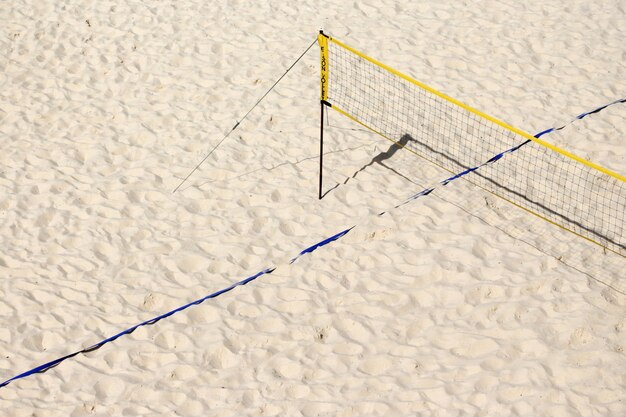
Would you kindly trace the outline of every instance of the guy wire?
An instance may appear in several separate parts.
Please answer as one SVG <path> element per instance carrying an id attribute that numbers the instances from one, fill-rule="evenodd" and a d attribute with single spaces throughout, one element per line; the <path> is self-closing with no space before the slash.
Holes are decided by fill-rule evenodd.
<path id="1" fill-rule="evenodd" d="M 242 121 L 243 122 L 252 111 L 265 98 L 302 58 L 317 41 L 317 37 L 296 60 L 291 65 L 281 76 L 265 93 L 232 128 L 210 151 L 187 175 L 171 193 L 175 193 L 190 177 L 229 136 L 232 132 L 236 130 Z"/>

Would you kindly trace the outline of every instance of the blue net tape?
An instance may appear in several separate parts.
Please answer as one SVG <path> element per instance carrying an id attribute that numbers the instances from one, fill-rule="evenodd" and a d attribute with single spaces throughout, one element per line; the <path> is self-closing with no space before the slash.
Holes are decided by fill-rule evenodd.
<path id="1" fill-rule="evenodd" d="M 30 370 L 15 376 L 1 383 L 0 388 L 4 387 L 16 380 L 25 378 L 31 375 L 44 372 L 77 355 L 94 351 L 109 343 L 125 335 L 130 334 L 140 327 L 154 324 L 170 316 L 228 292 L 239 286 L 242 286 L 266 274 L 270 274 L 276 269 L 274 267 L 265 269 L 249 277 L 235 283 L 226 288 L 220 290 L 158 316 L 135 325 L 89 347 L 64 356 L 36 367 Z M 445 186 L 453 181 L 479 169 L 484 166 L 495 163 L 506 155 L 514 152 L 527 144 L 530 140 L 524 142 L 494 156 L 484 163 L 480 165 L 466 170 L 439 182 L 436 186 L 425 189 L 413 195 L 402 203 L 395 206 L 397 208 L 417 199 L 430 194 L 439 186 Z M 351 231 L 356 226 L 352 226 L 303 250 L 295 257 L 291 259 L 290 264 L 295 262 L 301 257 L 312 252 L 341 238 Z M 536 138 L 563 128 L 577 120 L 598 112 L 612 105 L 619 103 L 626 103 L 626 99 L 620 99 L 579 115 L 573 120 L 562 126 L 545 130 L 536 134 Z M 386 214 L 382 212 L 378 215 Z"/>

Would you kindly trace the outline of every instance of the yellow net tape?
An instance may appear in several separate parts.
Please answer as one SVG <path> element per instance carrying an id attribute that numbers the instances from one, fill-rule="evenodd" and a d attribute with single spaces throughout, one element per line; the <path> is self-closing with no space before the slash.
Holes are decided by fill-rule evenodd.
<path id="1" fill-rule="evenodd" d="M 328 71 L 328 43 L 326 37 L 320 33 L 318 36 L 318 42 L 320 46 L 320 67 L 321 71 L 320 78 L 320 85 L 321 93 L 320 97 L 322 101 L 327 101 Z"/>
<path id="2" fill-rule="evenodd" d="M 485 166 L 466 177 L 469 181 L 546 220 L 602 246 L 611 251 L 626 257 L 626 177 L 570 153 L 468 106 L 375 60 L 331 37 L 320 35 L 319 40 L 322 51 L 321 97 L 335 110 L 373 131 L 452 173 L 456 173 L 481 164 L 501 152 L 528 140 L 532 141 L 521 148 L 504 161 Z"/>

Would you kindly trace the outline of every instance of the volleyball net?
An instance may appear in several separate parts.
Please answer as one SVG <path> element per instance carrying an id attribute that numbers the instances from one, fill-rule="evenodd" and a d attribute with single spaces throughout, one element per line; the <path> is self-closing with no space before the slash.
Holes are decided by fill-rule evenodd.
<path id="1" fill-rule="evenodd" d="M 622 256 L 626 256 L 626 177 L 570 153 L 538 138 L 485 114 L 395 70 L 321 32 L 318 38 L 321 54 L 321 97 L 322 103 L 370 130 L 451 173 L 462 172 L 489 161 L 494 162 L 501 157 L 503 151 L 515 148 L 515 154 L 500 163 L 491 163 L 464 177 L 471 183 L 541 218 Z"/>

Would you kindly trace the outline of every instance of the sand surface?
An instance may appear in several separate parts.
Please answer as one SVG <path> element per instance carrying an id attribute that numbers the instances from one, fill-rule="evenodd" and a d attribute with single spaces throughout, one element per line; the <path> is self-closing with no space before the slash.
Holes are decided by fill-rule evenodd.
<path id="1" fill-rule="evenodd" d="M 225 2 L 49 1 L 5 1 L 0 13 L 0 381 L 94 343 L 125 328 L 224 287 L 269 266 L 280 265 L 273 274 L 54 368 L 0 389 L 0 408 L 6 416 L 345 416 L 617 416 L 625 413 L 626 329 L 625 261 L 460 182 L 379 218 L 374 215 L 447 175 L 407 152 L 397 152 L 383 164 L 372 162 L 390 144 L 331 112 L 327 130 L 326 187 L 333 190 L 321 201 L 317 200 L 319 105 L 319 52 L 316 46 L 176 194 L 171 191 L 314 39 L 319 29 L 460 100 L 533 134 L 623 96 L 626 89 L 624 50 L 626 5 L 616 0 L 596 5 L 587 1 L 475 2 Z M 622 104 L 544 138 L 618 172 L 626 173 L 626 110 Z M 287 261 L 305 247 L 358 222 L 359 226 L 340 241 L 288 265 Z"/>

